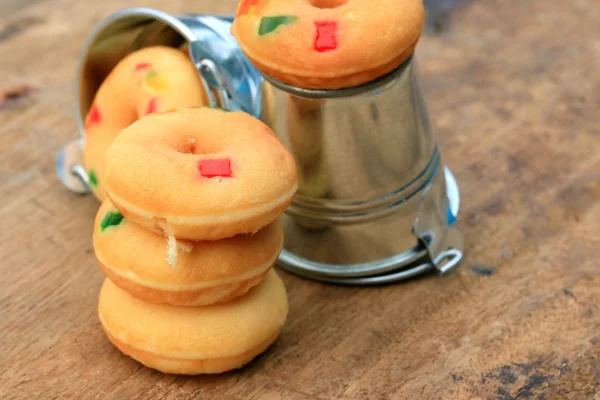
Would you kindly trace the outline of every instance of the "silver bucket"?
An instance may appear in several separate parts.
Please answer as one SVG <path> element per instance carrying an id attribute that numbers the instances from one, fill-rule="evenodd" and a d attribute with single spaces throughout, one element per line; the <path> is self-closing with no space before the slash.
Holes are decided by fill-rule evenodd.
<path id="1" fill-rule="evenodd" d="M 270 125 L 293 154 L 299 168 L 300 187 L 297 196 L 283 218 L 286 241 L 278 262 L 279 267 L 309 278 L 341 284 L 372 284 L 393 282 L 436 270 L 443 274 L 457 265 L 463 256 L 462 235 L 456 224 L 460 201 L 458 187 L 450 171 L 444 166 L 432 131 L 427 109 L 418 81 L 414 59 L 410 59 L 390 74 L 360 87 L 338 90 L 306 90 L 292 87 L 262 76 L 249 62 L 230 33 L 232 17 L 224 16 L 189 15 L 174 16 L 152 9 L 137 8 L 123 10 L 107 18 L 93 32 L 83 49 L 76 76 L 76 117 L 81 137 L 61 150 L 57 159 L 57 174 L 66 187 L 77 193 L 89 193 L 88 179 L 80 161 L 85 138 L 83 120 L 101 83 L 116 64 L 129 53 L 150 45 L 187 46 L 212 105 L 247 112 Z"/>

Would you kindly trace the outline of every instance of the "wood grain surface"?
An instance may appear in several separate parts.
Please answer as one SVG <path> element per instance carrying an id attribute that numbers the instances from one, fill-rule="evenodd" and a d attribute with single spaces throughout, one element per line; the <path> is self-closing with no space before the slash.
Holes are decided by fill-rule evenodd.
<path id="1" fill-rule="evenodd" d="M 101 19 L 120 8 L 144 5 L 169 11 L 232 12 L 235 1 L 131 0 L 81 1 L 73 0 L 2 0 L 0 7 L 0 253 L 0 399 L 389 399 L 600 399 L 600 143 L 600 7 L 597 0 L 473 0 L 423 38 L 417 51 L 431 110 L 447 162 L 459 180 L 463 200 L 460 221 L 466 235 L 467 257 L 459 270 L 445 277 L 430 276 L 403 284 L 373 288 L 351 288 L 320 284 L 280 272 L 289 291 L 290 315 L 284 331 L 273 347 L 243 370 L 214 377 L 182 377 L 159 374 L 118 353 L 103 334 L 96 315 L 97 295 L 103 276 L 94 261 L 91 238 L 93 218 L 99 204 L 91 197 L 74 196 L 60 185 L 54 175 L 54 156 L 62 145 L 76 137 L 73 103 L 73 77 L 78 54 L 87 35 Z"/>

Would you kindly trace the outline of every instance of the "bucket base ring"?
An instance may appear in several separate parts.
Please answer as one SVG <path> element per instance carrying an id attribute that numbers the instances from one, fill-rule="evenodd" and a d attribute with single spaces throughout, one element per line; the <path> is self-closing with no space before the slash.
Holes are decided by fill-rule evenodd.
<path id="1" fill-rule="evenodd" d="M 441 253 L 446 256 L 443 269 L 438 268 L 429 256 L 424 246 L 419 245 L 400 254 L 384 259 L 373 262 L 348 265 L 327 264 L 313 261 L 300 257 L 285 249 L 281 252 L 276 264 L 279 267 L 289 272 L 302 277 L 314 280 L 336 284 L 347 285 L 372 285 L 393 283 L 436 271 L 445 273 L 456 267 L 463 257 L 462 240 L 462 234 L 456 226 L 450 225 L 444 234 L 448 236 L 455 236 L 457 240 L 449 240 L 454 246 Z M 456 179 L 448 167 L 444 167 L 444 173 L 449 203 L 449 211 L 456 220 L 460 207 L 460 193 Z"/>

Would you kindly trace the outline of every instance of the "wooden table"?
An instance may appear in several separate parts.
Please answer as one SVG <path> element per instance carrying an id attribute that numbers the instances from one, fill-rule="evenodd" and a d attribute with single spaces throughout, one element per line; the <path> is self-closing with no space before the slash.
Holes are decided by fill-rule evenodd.
<path id="1" fill-rule="evenodd" d="M 96 313 L 97 295 L 103 276 L 95 264 L 91 240 L 92 220 L 99 204 L 91 197 L 78 197 L 65 190 L 54 176 L 54 157 L 59 147 L 77 136 L 73 111 L 73 73 L 84 39 L 102 18 L 123 7 L 142 4 L 170 11 L 231 12 L 235 1 L 148 1 L 2 0 L 0 7 L 0 91 L 0 130 L 0 399 L 168 399 L 191 398 L 234 399 L 586 399 L 600 399 L 600 262 L 600 22 L 598 0 L 478 0 L 453 13 L 450 22 L 424 37 L 417 51 L 432 113 L 446 160 L 459 180 L 463 201 L 460 222 L 465 232 L 468 254 L 461 268 L 449 276 L 418 279 L 405 284 L 373 288 L 351 288 L 319 284 L 281 272 L 290 294 L 290 315 L 284 331 L 273 347 L 244 370 L 215 377 L 176 377 L 153 372 L 119 353 L 103 335 Z M 18 90 L 25 84 L 33 90 Z"/>

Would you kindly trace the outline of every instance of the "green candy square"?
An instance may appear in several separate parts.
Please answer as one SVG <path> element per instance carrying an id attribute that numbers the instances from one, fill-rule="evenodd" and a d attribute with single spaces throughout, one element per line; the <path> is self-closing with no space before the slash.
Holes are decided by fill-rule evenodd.
<path id="1" fill-rule="evenodd" d="M 291 16 L 271 16 L 267 17 L 263 17 L 261 20 L 260 25 L 257 33 L 261 36 L 266 35 L 274 31 L 279 27 L 283 25 L 291 24 L 297 21 L 299 17 Z"/>
<path id="2" fill-rule="evenodd" d="M 108 228 L 112 226 L 117 226 L 121 223 L 124 218 L 124 217 L 120 212 L 115 210 L 116 211 L 111 211 L 107 212 L 102 220 L 100 225 L 101 231 L 103 231 Z"/>
<path id="3" fill-rule="evenodd" d="M 88 179 L 91 186 L 95 188 L 98 184 L 98 180 L 96 175 L 94 171 L 92 170 L 90 170 L 88 174 Z"/>

